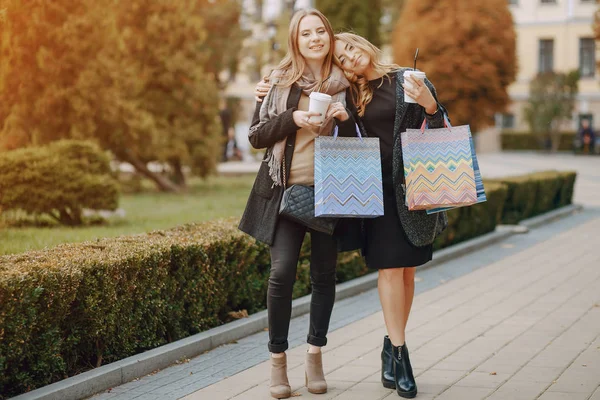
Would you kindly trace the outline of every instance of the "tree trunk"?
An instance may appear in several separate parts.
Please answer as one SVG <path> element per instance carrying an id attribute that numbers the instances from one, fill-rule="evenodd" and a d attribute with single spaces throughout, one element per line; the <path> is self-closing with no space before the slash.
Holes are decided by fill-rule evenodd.
<path id="1" fill-rule="evenodd" d="M 180 159 L 178 158 L 174 158 L 176 159 L 172 159 L 170 163 L 173 169 L 173 181 L 182 188 L 186 188 L 186 180 L 185 176 L 183 172 L 183 167 Z"/>
<path id="2" fill-rule="evenodd" d="M 129 162 L 139 173 L 146 177 L 150 179 L 155 183 L 159 190 L 166 192 L 178 192 L 182 189 L 178 186 L 165 177 L 158 174 L 154 173 L 148 169 L 147 165 L 136 157 L 128 154 L 123 158 L 123 161 Z"/>

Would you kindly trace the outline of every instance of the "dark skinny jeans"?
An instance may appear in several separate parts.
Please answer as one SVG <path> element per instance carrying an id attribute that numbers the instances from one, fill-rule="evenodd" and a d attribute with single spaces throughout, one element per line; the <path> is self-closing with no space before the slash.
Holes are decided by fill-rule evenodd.
<path id="1" fill-rule="evenodd" d="M 280 217 L 271 251 L 271 266 L 267 298 L 269 330 L 269 351 L 273 353 L 281 353 L 288 349 L 288 335 L 291 316 L 292 295 L 293 287 L 296 277 L 297 265 L 301 247 L 307 228 L 299 224 Z M 337 259 L 337 244 L 334 237 L 323 233 L 308 230 L 311 234 L 311 256 L 310 275 L 312 290 L 310 310 L 310 323 L 307 343 L 320 347 L 326 345 L 328 328 L 335 298 L 335 271 Z"/>

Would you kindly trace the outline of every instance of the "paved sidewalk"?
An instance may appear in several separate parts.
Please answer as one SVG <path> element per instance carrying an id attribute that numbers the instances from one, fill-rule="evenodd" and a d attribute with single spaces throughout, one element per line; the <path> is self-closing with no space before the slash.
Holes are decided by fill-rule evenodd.
<path id="1" fill-rule="evenodd" d="M 597 238 L 600 231 L 600 218 L 594 212 L 592 219 L 539 243 L 416 296 L 407 334 L 407 339 L 419 389 L 418 399 L 559 400 L 600 400 L 600 255 Z M 398 398 L 394 392 L 383 388 L 379 382 L 380 365 L 379 352 L 385 330 L 381 311 L 330 333 L 324 356 L 325 369 L 330 389 L 326 395 L 310 395 L 304 386 L 303 358 L 306 346 L 298 346 L 288 352 L 290 381 L 297 396 L 308 399 L 374 400 Z M 264 362 L 187 396 L 185 400 L 204 399 L 269 399 L 268 389 L 269 363 Z"/>

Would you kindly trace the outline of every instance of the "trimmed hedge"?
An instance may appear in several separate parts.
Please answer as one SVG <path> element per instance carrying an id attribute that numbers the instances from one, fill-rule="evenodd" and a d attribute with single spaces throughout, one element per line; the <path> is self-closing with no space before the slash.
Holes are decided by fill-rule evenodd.
<path id="1" fill-rule="evenodd" d="M 232 219 L 178 227 L 170 230 L 83 243 L 61 245 L 47 250 L 0 257 L 0 398 L 19 394 L 98 366 L 118 360 L 210 328 L 231 320 L 230 313 L 244 309 L 251 313 L 266 308 L 266 294 L 270 264 L 268 247 L 255 241 L 236 229 L 237 221 Z M 435 248 L 441 248 L 494 230 L 510 190 L 504 183 L 485 182 L 488 202 L 449 211 L 449 227 L 435 243 Z M 369 273 L 358 251 L 339 254 L 337 275 L 339 283 Z M 294 298 L 310 293 L 309 264 L 310 240 L 306 240 L 301 251 Z M 572 197 L 573 174 L 559 174 L 568 188 L 560 187 L 560 195 L 551 204 L 563 204 Z"/>
<path id="2" fill-rule="evenodd" d="M 520 221 L 566 205 L 571 204 L 576 176 L 576 172 L 572 171 L 561 172 L 553 171 L 544 171 L 536 173 L 499 179 L 494 181 L 507 185 L 508 191 L 506 200 L 502 214 L 502 218 L 501 222 L 504 224 L 515 224 Z"/>
<path id="3" fill-rule="evenodd" d="M 64 225 L 78 225 L 82 223 L 82 212 L 84 208 L 113 210 L 118 207 L 119 185 L 112 175 L 109 157 L 93 143 L 83 141 L 64 140 L 54 142 L 46 146 L 24 148 L 0 153 L 0 210 L 22 210 L 31 215 L 48 215 Z"/>
<path id="4" fill-rule="evenodd" d="M 468 207 L 462 207 L 448 211 L 448 226 L 444 232 L 438 237 L 434 243 L 434 249 L 439 249 L 494 231 L 501 218 L 508 190 L 504 184 L 485 181 L 484 185 L 486 193 L 487 201 Z"/>
<path id="5" fill-rule="evenodd" d="M 0 257 L 0 393 L 10 396 L 48 384 L 91 368 L 117 360 L 218 325 L 228 318 L 227 312 L 244 308 L 251 312 L 264 308 L 269 263 L 268 250 L 237 230 L 233 221 L 222 221 L 133 236 L 107 239 L 77 244 L 66 244 L 47 250 Z"/>
<path id="6" fill-rule="evenodd" d="M 501 146 L 502 150 L 545 150 L 544 143 L 547 137 L 543 135 L 536 135 L 529 132 L 503 131 L 501 134 Z M 559 151 L 573 151 L 573 143 L 576 136 L 576 132 L 560 132 L 560 140 L 558 148 Z"/>

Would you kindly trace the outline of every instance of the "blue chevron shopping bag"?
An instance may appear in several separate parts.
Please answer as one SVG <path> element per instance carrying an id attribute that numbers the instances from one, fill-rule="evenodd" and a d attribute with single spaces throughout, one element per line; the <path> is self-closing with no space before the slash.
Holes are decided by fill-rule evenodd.
<path id="1" fill-rule="evenodd" d="M 315 198 L 315 216 L 362 218 L 372 218 L 384 215 L 380 147 L 379 138 L 363 138 L 357 127 L 357 137 L 338 137 L 336 130 L 333 136 L 326 137 L 320 136 L 315 139 L 315 174 L 314 178 Z"/>

